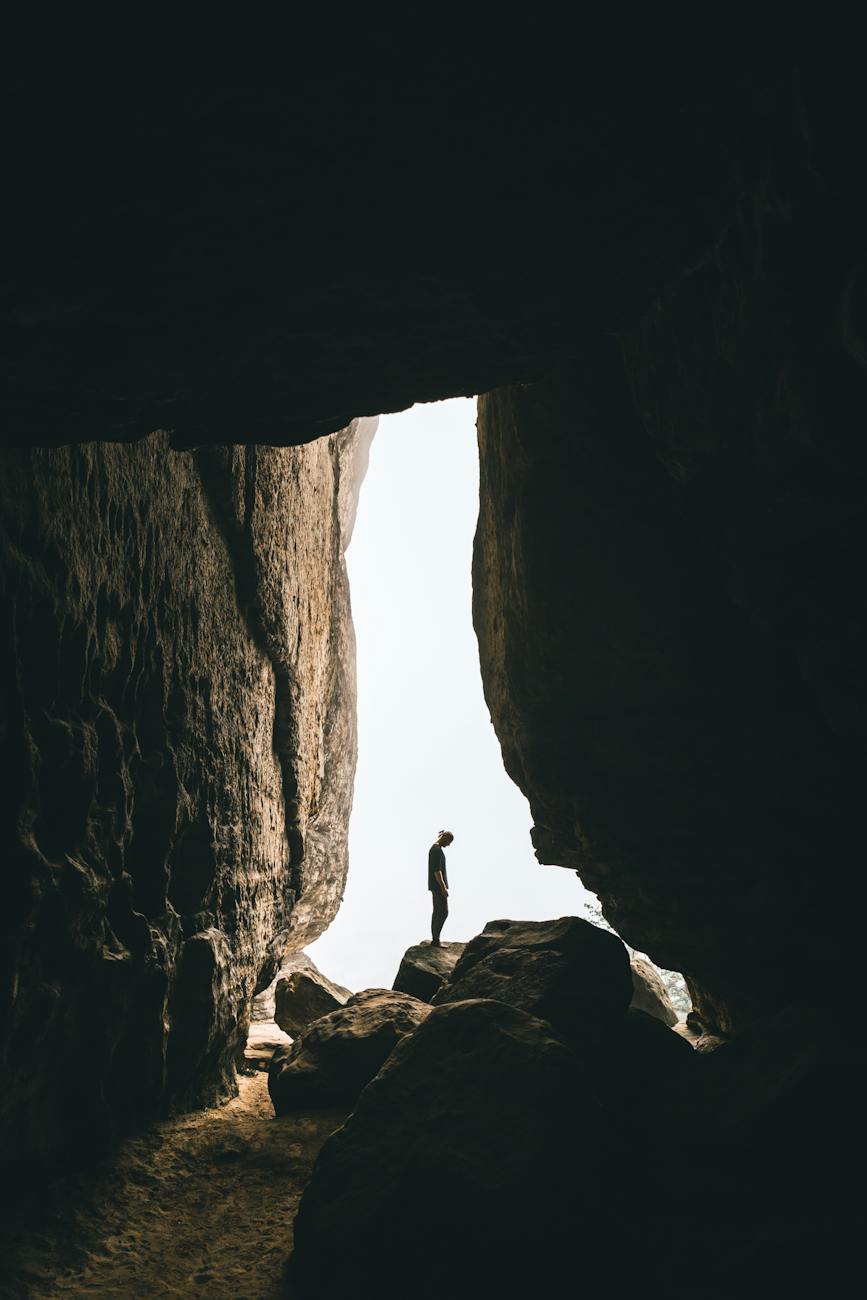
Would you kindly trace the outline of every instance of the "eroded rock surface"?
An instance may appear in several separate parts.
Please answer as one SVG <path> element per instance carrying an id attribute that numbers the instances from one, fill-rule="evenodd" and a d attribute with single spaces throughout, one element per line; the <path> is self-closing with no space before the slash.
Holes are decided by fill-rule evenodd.
<path id="1" fill-rule="evenodd" d="M 335 914 L 345 882 L 347 825 L 355 761 L 354 648 L 344 558 L 371 426 L 358 424 L 305 448 L 172 451 L 161 433 L 129 446 L 89 445 L 1 455 L 4 715 L 4 768 L 14 774 L 6 787 L 2 831 L 7 886 L 2 909 L 4 984 L 0 1144 L 6 1159 L 53 1153 L 94 1133 L 106 1135 L 165 1107 L 211 1103 L 233 1091 L 235 1058 L 243 1048 L 250 997 L 270 982 L 284 953 L 318 936 Z"/>
<path id="2" fill-rule="evenodd" d="M 624 1015 L 633 992 L 627 951 L 619 937 L 578 917 L 567 917 L 549 921 L 493 921 L 467 945 L 449 981 L 433 999 L 436 1005 L 471 999 L 496 999 L 550 1022 L 557 1031 L 567 1036 L 582 1035 Z"/>
<path id="3" fill-rule="evenodd" d="M 252 1022 L 274 1022 L 276 986 L 279 980 L 288 976 L 297 971 L 305 970 L 316 971 L 316 966 L 305 952 L 289 954 L 283 958 L 279 969 L 267 985 L 254 995 L 251 1004 L 250 1017 Z M 264 978 L 265 971 L 260 979 Z"/>
<path id="4" fill-rule="evenodd" d="M 397 991 L 402 991 L 425 1002 L 431 1002 L 440 989 L 450 978 L 457 962 L 466 947 L 462 942 L 442 943 L 435 947 L 428 940 L 407 949 L 401 961 L 393 987 Z"/>
<path id="5" fill-rule="evenodd" d="M 269 1091 L 277 1116 L 308 1107 L 352 1102 L 380 1069 L 398 1042 L 420 1024 L 430 1012 L 430 1006 L 408 995 L 391 990 L 371 989 L 353 995 L 345 1006 L 314 1021 L 291 1046 L 275 1052 L 269 1071 Z"/>
<path id="6" fill-rule="evenodd" d="M 313 970 L 298 970 L 278 980 L 275 991 L 275 1022 L 287 1033 L 295 1037 L 303 1033 L 311 1022 L 343 1006 L 352 995 L 351 991 L 331 981 L 320 972 Z"/>
<path id="7" fill-rule="evenodd" d="M 633 955 L 630 959 L 630 963 L 633 985 L 632 1007 L 653 1016 L 669 1027 L 673 1027 L 678 1021 L 678 1015 L 672 1003 L 664 983 L 656 968 L 644 958 Z"/>

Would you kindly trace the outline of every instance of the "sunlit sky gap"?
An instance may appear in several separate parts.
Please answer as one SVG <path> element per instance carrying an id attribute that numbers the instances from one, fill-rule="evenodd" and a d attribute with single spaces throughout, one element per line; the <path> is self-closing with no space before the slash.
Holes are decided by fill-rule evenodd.
<path id="1" fill-rule="evenodd" d="M 373 444 L 348 561 L 358 652 L 359 759 L 350 829 L 350 865 L 346 895 L 335 922 L 307 951 L 325 974 L 351 988 L 391 987 L 404 948 L 429 936 L 430 901 L 426 886 L 427 849 L 440 828 L 452 829 L 457 838 L 446 854 L 452 894 L 443 940 L 468 940 L 494 918 L 540 919 L 582 912 L 587 895 L 573 871 L 536 863 L 529 837 L 531 818 L 526 800 L 506 775 L 483 695 L 471 611 L 471 554 L 478 507 L 478 472 L 474 401 L 463 399 L 419 406 L 381 419 Z"/>

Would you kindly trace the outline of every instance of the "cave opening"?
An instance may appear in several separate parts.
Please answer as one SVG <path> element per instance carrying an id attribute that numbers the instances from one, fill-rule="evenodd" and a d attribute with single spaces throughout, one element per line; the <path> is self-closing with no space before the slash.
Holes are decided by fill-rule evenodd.
<path id="1" fill-rule="evenodd" d="M 266 990 L 253 999 L 250 1045 L 255 1053 L 286 1040 L 273 1021 L 275 988 L 286 980 L 286 1004 L 302 981 L 295 968 L 309 959 L 341 991 L 391 987 L 406 948 L 429 940 L 431 919 L 425 872 L 428 846 L 442 825 L 457 835 L 448 855 L 452 876 L 449 918 L 442 937 L 461 946 L 496 916 L 537 922 L 574 914 L 610 930 L 599 903 L 574 870 L 537 862 L 531 840 L 532 816 L 526 798 L 507 773 L 484 696 L 472 610 L 472 551 L 479 510 L 479 471 L 475 398 L 454 398 L 380 417 L 364 448 L 366 467 L 346 555 L 356 646 L 358 753 L 349 836 L 347 886 L 335 916 L 324 932 L 286 959 Z M 660 979 L 681 1022 L 692 1006 L 682 974 L 663 969 L 627 944 L 631 956 L 651 980 Z M 285 1010 L 284 1027 L 293 1032 L 293 1012 Z"/>
<path id="2" fill-rule="evenodd" d="M 478 510 L 478 455 L 475 430 L 476 405 L 473 399 L 454 399 L 379 418 L 347 558 L 357 651 L 358 762 L 349 835 L 349 868 L 346 893 L 334 922 L 307 950 L 327 974 L 349 988 L 390 987 L 405 948 L 430 936 L 430 904 L 426 876 L 428 847 L 441 827 L 451 827 L 456 838 L 448 853 L 452 910 L 442 935 L 445 941 L 467 941 L 493 917 L 540 919 L 581 912 L 591 899 L 572 871 L 537 864 L 530 840 L 531 815 L 525 798 L 506 773 L 484 698 L 471 607 L 471 560 Z"/>

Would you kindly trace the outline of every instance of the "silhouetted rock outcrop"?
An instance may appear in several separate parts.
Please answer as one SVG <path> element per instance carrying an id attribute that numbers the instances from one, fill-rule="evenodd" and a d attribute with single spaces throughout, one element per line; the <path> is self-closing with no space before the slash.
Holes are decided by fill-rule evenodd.
<path id="1" fill-rule="evenodd" d="M 282 1115 L 298 1109 L 353 1101 L 379 1070 L 401 1038 L 416 1028 L 430 1012 L 429 1006 L 405 994 L 390 990 L 372 989 L 353 995 L 344 1006 L 313 1022 L 291 1046 L 275 1053 L 269 1071 L 269 1092 L 277 1114 Z"/>
<path id="2" fill-rule="evenodd" d="M 800 243 L 747 201 L 716 254 L 621 337 L 620 348 L 600 342 L 549 382 L 484 393 L 479 402 L 480 508 L 473 567 L 474 612 L 486 698 L 508 770 L 530 800 L 539 861 L 577 869 L 624 940 L 665 968 L 684 972 L 698 1010 L 725 1032 L 747 1028 L 769 1003 L 814 1002 L 829 979 L 842 989 L 853 985 L 844 969 L 860 946 L 850 923 L 862 908 L 816 909 L 827 863 L 852 861 L 857 853 L 860 798 L 852 777 L 853 748 L 865 745 L 867 617 L 852 606 L 846 559 L 864 550 L 863 478 L 846 467 L 854 450 L 850 432 L 860 426 L 852 356 L 840 342 L 831 357 L 818 345 L 836 310 L 821 294 L 790 310 L 788 291 L 756 270 L 772 230 L 781 241 L 777 272 L 800 284 Z M 767 364 L 759 389 L 744 377 Z"/>
<path id="3" fill-rule="evenodd" d="M 275 991 L 275 1022 L 287 1033 L 295 1037 L 301 1035 L 310 1023 L 343 1006 L 352 995 L 351 991 L 331 981 L 317 970 L 301 969 L 278 979 Z"/>
<path id="4" fill-rule="evenodd" d="M 435 1005 L 477 998 L 494 998 L 550 1022 L 556 1030 L 567 1035 L 582 1034 L 624 1014 L 632 998 L 632 981 L 626 948 L 617 936 L 580 918 L 568 917 L 550 921 L 494 921 L 468 943 L 448 984 L 434 997 Z"/>
<path id="5" fill-rule="evenodd" d="M 319 935 L 334 916 L 343 892 L 356 746 L 354 644 L 344 557 L 372 426 L 360 423 L 312 446 L 290 449 L 213 449 L 176 453 L 163 433 L 130 445 L 95 444 L 0 454 L 0 572 L 5 610 L 0 641 L 6 697 L 3 728 L 4 812 L 0 831 L 8 887 L 0 909 L 9 996 L 2 1019 L 0 1150 L 9 1159 L 54 1154 L 94 1133 L 104 1137 L 166 1108 L 209 1104 L 232 1093 L 254 993 L 267 987 L 287 953 Z"/>
<path id="6" fill-rule="evenodd" d="M 678 1016 L 659 973 L 653 965 L 643 958 L 633 955 L 630 959 L 633 986 L 632 1007 L 653 1016 L 669 1027 L 673 1027 L 678 1022 Z"/>
<path id="7" fill-rule="evenodd" d="M 402 959 L 393 987 L 397 991 L 402 991 L 425 1002 L 431 1002 L 444 983 L 451 977 L 456 963 L 467 945 L 461 943 L 443 943 L 434 947 L 428 940 L 408 948 Z"/>
<path id="8" fill-rule="evenodd" d="M 636 1257 L 625 1257 L 624 1244 L 630 1238 L 629 1189 L 618 1164 L 623 1155 L 621 1125 L 604 1110 L 602 1092 L 585 1064 L 540 1020 L 497 1001 L 466 1001 L 434 1008 L 419 1030 L 400 1042 L 343 1127 L 323 1147 L 299 1209 L 289 1276 L 298 1296 L 334 1300 L 353 1292 L 393 1298 L 414 1295 L 430 1300 L 448 1287 L 462 1294 L 518 1296 L 538 1282 L 540 1265 L 553 1277 L 573 1267 L 588 1289 L 613 1268 L 624 1295 L 637 1279 Z M 640 1152 L 632 1149 L 633 1170 L 640 1169 Z"/>
<path id="9" fill-rule="evenodd" d="M 631 1007 L 624 1016 L 610 1023 L 594 1049 L 594 1066 L 610 1105 L 620 1114 L 624 1129 L 632 1133 L 631 1141 L 644 1150 L 652 1150 L 662 1178 L 668 1164 L 681 1158 L 679 1146 L 685 1138 L 684 1127 L 692 1117 L 693 1090 L 698 1086 L 700 1064 L 690 1044 L 655 1016 Z"/>

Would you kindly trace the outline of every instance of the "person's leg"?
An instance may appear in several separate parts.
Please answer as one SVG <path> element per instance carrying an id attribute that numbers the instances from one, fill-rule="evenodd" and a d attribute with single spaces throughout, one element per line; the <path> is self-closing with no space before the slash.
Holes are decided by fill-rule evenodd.
<path id="1" fill-rule="evenodd" d="M 447 897 L 438 890 L 431 890 L 433 907 L 431 927 L 432 937 L 432 944 L 436 946 L 440 945 L 440 936 L 443 926 L 448 914 L 448 906 Z"/>

